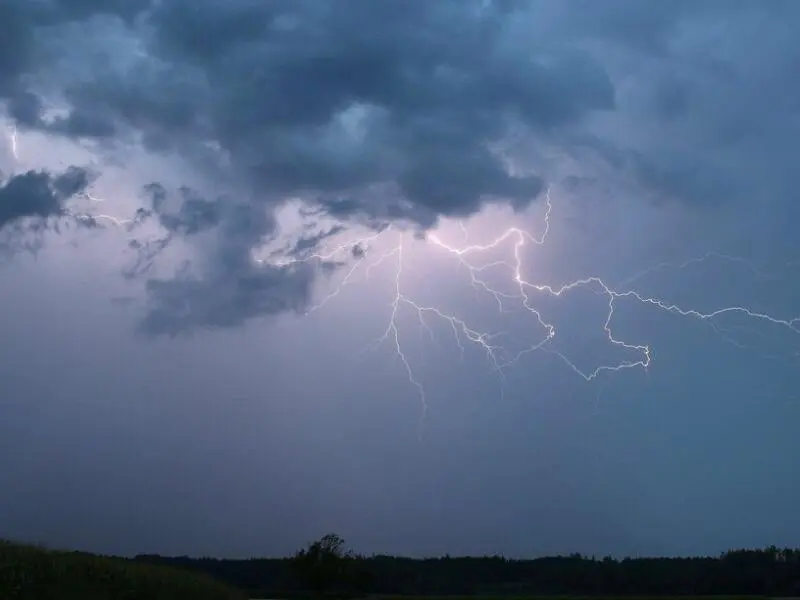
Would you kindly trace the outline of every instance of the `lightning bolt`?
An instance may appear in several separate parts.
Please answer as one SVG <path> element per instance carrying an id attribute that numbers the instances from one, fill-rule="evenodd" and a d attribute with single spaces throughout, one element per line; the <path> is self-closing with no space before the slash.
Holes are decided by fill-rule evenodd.
<path id="1" fill-rule="evenodd" d="M 654 358 L 650 344 L 627 341 L 615 335 L 612 326 L 620 300 L 628 299 L 664 312 L 701 321 L 725 338 L 725 332 L 715 320 L 725 315 L 737 314 L 754 321 L 783 328 L 794 334 L 800 334 L 800 317 L 781 318 L 743 306 L 728 306 L 705 312 L 644 294 L 629 286 L 653 272 L 669 268 L 681 269 L 713 259 L 742 264 L 758 278 L 769 278 L 745 259 L 714 252 L 679 263 L 662 263 L 638 273 L 613 286 L 598 276 L 589 276 L 558 286 L 530 281 L 524 277 L 524 251 L 527 246 L 544 246 L 548 237 L 553 206 L 550 189 L 545 192 L 545 211 L 542 232 L 538 237 L 523 229 L 511 226 L 490 243 L 459 246 L 450 245 L 433 233 L 425 238 L 432 246 L 451 256 L 467 271 L 472 288 L 493 298 L 502 313 L 513 304 L 527 313 L 541 332 L 529 345 L 513 354 L 495 340 L 508 333 L 479 331 L 457 315 L 421 303 L 404 289 L 403 276 L 407 267 L 404 257 L 407 235 L 399 230 L 381 232 L 340 245 L 327 253 L 283 260 L 272 264 L 286 267 L 298 262 L 317 261 L 321 262 L 340 261 L 358 255 L 337 286 L 307 311 L 307 315 L 321 308 L 353 281 L 355 273 L 363 264 L 366 280 L 373 269 L 386 262 L 393 262 L 392 295 L 386 329 L 368 348 L 373 349 L 388 343 L 421 403 L 420 436 L 429 406 L 426 392 L 404 347 L 400 317 L 402 307 L 412 311 L 422 327 L 435 337 L 428 320 L 437 320 L 448 327 L 463 358 L 466 344 L 472 344 L 484 353 L 492 370 L 504 381 L 504 372 L 528 354 L 539 351 L 555 356 L 584 381 L 593 382 L 603 373 L 637 369 L 648 370 Z M 536 294 L 558 298 L 583 287 L 605 298 L 607 305 L 602 331 L 609 344 L 632 354 L 633 358 L 587 370 L 579 368 L 564 352 L 552 347 L 557 329 L 535 305 Z M 499 289 L 488 281 L 484 273 L 497 267 L 506 268 L 510 274 L 511 292 Z M 479 264 L 476 259 L 511 242 L 513 250 L 509 259 Z M 387 251 L 373 252 L 370 244 L 383 234 L 396 235 L 397 241 Z M 468 232 L 460 220 L 458 225 L 466 241 Z M 727 336 L 728 341 L 742 348 L 748 347 Z"/>
<path id="2" fill-rule="evenodd" d="M 98 220 L 107 221 L 118 227 L 131 224 L 135 222 L 135 218 L 122 219 L 113 215 L 99 213 L 101 214 L 76 213 L 67 209 L 64 214 L 78 221 L 95 223 Z M 19 150 L 18 133 L 16 125 L 12 124 L 8 129 L 8 137 L 11 150 L 15 160 L 20 161 Z M 87 191 L 80 194 L 80 196 L 95 203 L 101 203 L 106 200 L 96 197 Z"/>
<path id="3" fill-rule="evenodd" d="M 522 274 L 523 267 L 522 250 L 527 243 L 543 246 L 549 232 L 552 206 L 549 188 L 546 194 L 545 228 L 539 239 L 516 227 L 510 228 L 489 244 L 456 248 L 444 243 L 434 235 L 429 238 L 434 244 L 455 255 L 468 270 L 474 286 L 478 286 L 494 296 L 500 305 L 502 299 L 518 299 L 544 330 L 544 337 L 503 364 L 503 368 L 517 363 L 524 355 L 537 350 L 545 350 L 557 356 L 577 374 L 587 381 L 595 380 L 602 372 L 637 368 L 648 369 L 653 359 L 650 345 L 629 343 L 614 336 L 611 325 L 615 315 L 616 303 L 619 299 L 628 298 L 670 313 L 693 318 L 709 323 L 717 333 L 721 333 L 714 322 L 715 318 L 728 314 L 741 314 L 751 319 L 770 323 L 800 334 L 800 317 L 782 319 L 742 306 L 725 307 L 709 312 L 684 307 L 625 288 L 635 281 L 650 273 L 669 267 L 682 268 L 714 258 L 743 264 L 758 277 L 766 277 L 748 260 L 712 251 L 703 256 L 690 259 L 680 264 L 662 263 L 628 278 L 623 282 L 621 291 L 613 287 L 597 276 L 582 278 L 558 287 L 527 281 Z M 607 298 L 608 308 L 603 326 L 604 332 L 610 344 L 638 354 L 639 359 L 620 362 L 614 365 L 604 365 L 587 372 L 577 367 L 565 354 L 547 347 L 556 334 L 554 325 L 544 320 L 542 315 L 532 304 L 531 291 L 558 297 L 581 287 L 590 287 Z M 517 294 L 507 295 L 493 288 L 479 276 L 479 272 L 486 267 L 477 267 L 468 261 L 468 256 L 488 251 L 497 247 L 509 238 L 514 238 L 513 261 L 504 263 L 512 270 L 514 282 L 518 290 Z"/>
<path id="4" fill-rule="evenodd" d="M 93 223 L 97 221 L 107 221 L 118 227 L 132 224 L 137 220 L 134 218 L 123 219 L 113 215 L 101 213 L 100 214 L 78 213 L 65 209 L 64 214 L 78 221 Z M 12 153 L 16 161 L 19 162 L 18 132 L 15 125 L 10 125 L 8 137 Z M 96 197 L 87 191 L 80 194 L 80 196 L 95 203 L 101 203 L 106 201 L 104 199 Z"/>
<path id="5" fill-rule="evenodd" d="M 435 234 L 427 235 L 426 240 L 432 247 L 450 256 L 467 272 L 472 288 L 494 300 L 501 314 L 514 306 L 528 315 L 541 333 L 521 350 L 512 352 L 498 340 L 509 333 L 501 331 L 483 331 L 462 318 L 439 307 L 423 304 L 407 291 L 404 280 L 408 234 L 392 226 L 337 246 L 327 252 L 298 257 L 253 260 L 258 264 L 289 269 L 299 263 L 315 263 L 321 268 L 346 266 L 338 283 L 304 312 L 309 315 L 323 308 L 353 282 L 362 268 L 366 281 L 377 267 L 390 262 L 393 266 L 392 289 L 386 328 L 368 348 L 374 350 L 387 344 L 420 401 L 422 409 L 419 432 L 421 437 L 429 408 L 428 395 L 404 345 L 401 318 L 404 311 L 410 311 L 434 342 L 436 337 L 430 322 L 439 321 L 450 331 L 463 361 L 468 345 L 478 348 L 485 356 L 491 369 L 501 380 L 501 394 L 504 390 L 506 370 L 519 363 L 526 355 L 539 351 L 555 356 L 584 381 L 593 382 L 603 373 L 637 369 L 647 371 L 654 359 L 651 345 L 622 339 L 614 333 L 612 326 L 620 300 L 626 299 L 668 313 L 703 322 L 730 344 L 743 349 L 753 349 L 730 335 L 731 329 L 724 329 L 717 320 L 726 315 L 739 315 L 753 321 L 783 328 L 793 334 L 800 334 L 800 317 L 778 317 L 743 306 L 728 306 L 705 312 L 647 295 L 633 288 L 634 284 L 654 273 L 669 269 L 679 270 L 713 260 L 741 265 L 759 280 L 777 279 L 779 275 L 763 273 L 749 260 L 714 251 L 680 262 L 663 262 L 638 272 L 613 286 L 598 276 L 586 277 L 558 286 L 528 280 L 524 275 L 525 267 L 524 254 L 528 246 L 540 247 L 545 245 L 550 229 L 553 206 L 549 187 L 544 196 L 545 208 L 542 231 L 538 236 L 518 227 L 511 227 L 487 244 L 469 244 L 469 234 L 463 221 L 457 220 L 464 246 L 448 244 Z M 632 354 L 633 358 L 587 370 L 579 368 L 564 352 L 552 346 L 558 330 L 536 306 L 536 295 L 558 298 L 584 287 L 605 298 L 607 307 L 601 329 L 609 344 Z M 93 224 L 104 220 L 117 227 L 135 224 L 138 218 L 121 218 L 105 213 L 94 214 L 65 211 L 67 215 L 79 221 Z M 512 290 L 499 289 L 487 279 L 486 273 L 498 268 L 507 269 Z M 510 243 L 513 249 L 508 259 L 479 263 L 480 258 Z M 16 161 L 20 160 L 17 128 L 11 125 L 8 135 L 11 151 Z M 376 250 L 374 242 L 392 236 L 395 241 L 388 250 Z M 81 196 L 97 205 L 106 201 L 85 191 Z"/>
<path id="6" fill-rule="evenodd" d="M 74 218 L 82 221 L 93 222 L 99 220 L 105 220 L 110 222 L 114 225 L 120 227 L 134 222 L 134 219 L 128 218 L 123 220 L 112 215 L 102 214 L 84 214 L 68 213 Z"/>
<path id="7" fill-rule="evenodd" d="M 94 224 L 98 221 L 107 221 L 117 227 L 121 227 L 127 225 L 132 225 L 138 221 L 136 217 L 128 218 L 120 218 L 113 215 L 101 213 L 76 213 L 66 209 L 64 213 L 78 221 Z M 96 197 L 87 191 L 80 194 L 80 196 L 94 203 L 104 203 L 105 199 Z"/>
<path id="8" fill-rule="evenodd" d="M 18 144 L 17 130 L 15 125 L 12 125 L 10 129 L 9 137 L 12 153 L 14 157 L 17 162 L 19 161 Z"/>
<path id="9" fill-rule="evenodd" d="M 91 201 L 97 203 L 101 203 L 105 202 L 105 199 L 100 198 L 96 197 L 89 192 L 87 191 L 82 193 L 82 196 Z"/>

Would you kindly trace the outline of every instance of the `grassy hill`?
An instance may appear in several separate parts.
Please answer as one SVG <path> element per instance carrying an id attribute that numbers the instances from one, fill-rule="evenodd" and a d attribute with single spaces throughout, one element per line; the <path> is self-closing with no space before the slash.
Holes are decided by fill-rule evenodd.
<path id="1" fill-rule="evenodd" d="M 0 599 L 38 600 L 244 600 L 243 594 L 203 574 L 168 567 L 139 564 L 127 559 L 107 557 L 78 552 L 55 551 L 0 540 Z"/>

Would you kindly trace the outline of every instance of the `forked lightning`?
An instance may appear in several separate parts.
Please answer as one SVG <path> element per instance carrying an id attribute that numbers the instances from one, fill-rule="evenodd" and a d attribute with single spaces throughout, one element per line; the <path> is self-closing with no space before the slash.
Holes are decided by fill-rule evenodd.
<path id="1" fill-rule="evenodd" d="M 504 333 L 479 331 L 464 320 L 435 306 L 422 305 L 403 287 L 403 274 L 407 267 L 403 256 L 408 234 L 391 229 L 338 246 L 328 253 L 284 261 L 278 264 L 286 265 L 296 262 L 332 260 L 342 256 L 354 255 L 353 248 L 362 248 L 359 257 L 348 269 L 339 284 L 308 312 L 316 311 L 341 292 L 342 288 L 350 283 L 359 266 L 364 265 L 367 277 L 372 269 L 387 261 L 394 262 L 393 291 L 387 327 L 372 347 L 388 342 L 401 363 L 410 384 L 418 394 L 425 412 L 428 406 L 425 389 L 416 375 L 402 343 L 400 309 L 404 306 L 415 312 L 421 325 L 434 335 L 425 319 L 439 319 L 451 329 L 457 346 L 463 354 L 465 344 L 473 344 L 484 352 L 492 369 L 502 377 L 504 370 L 518 363 L 524 355 L 537 351 L 547 352 L 556 356 L 576 374 L 586 381 L 595 380 L 602 372 L 616 372 L 635 368 L 648 369 L 653 359 L 650 345 L 626 341 L 614 336 L 612 325 L 618 300 L 625 298 L 674 314 L 706 322 L 723 336 L 725 331 L 716 326 L 715 319 L 728 314 L 738 314 L 746 318 L 786 329 L 793 334 L 800 334 L 800 317 L 781 318 L 743 306 L 727 306 L 708 312 L 684 307 L 628 288 L 637 280 L 654 271 L 671 267 L 679 269 L 714 258 L 740 263 L 760 277 L 765 277 L 748 260 L 712 252 L 679 264 L 663 263 L 634 275 L 615 288 L 598 276 L 585 277 L 560 286 L 530 281 L 523 276 L 524 248 L 529 244 L 540 246 L 545 244 L 550 228 L 550 219 L 553 207 L 549 188 L 545 195 L 546 208 L 543 231 L 539 237 L 517 227 L 511 227 L 490 243 L 457 247 L 446 243 L 436 235 L 430 234 L 426 239 L 434 247 L 453 256 L 469 273 L 471 286 L 495 299 L 500 311 L 511 302 L 528 312 L 542 333 L 521 351 L 510 353 L 500 344 L 494 341 Z M 633 353 L 635 358 L 597 367 L 592 370 L 581 369 L 563 352 L 551 347 L 557 332 L 555 325 L 546 320 L 534 304 L 534 294 L 544 294 L 557 298 L 579 288 L 589 288 L 607 299 L 607 311 L 602 327 L 610 344 Z M 514 292 L 504 291 L 493 286 L 483 274 L 489 267 L 505 266 L 509 271 Z M 477 265 L 475 258 L 495 249 L 508 242 L 513 244 L 512 256 L 506 260 Z M 398 240 L 388 251 L 374 252 L 368 245 L 379 236 L 396 235 Z M 462 222 L 459 226 L 466 240 L 467 233 Z M 744 346 L 731 338 L 725 338 L 737 345 Z"/>

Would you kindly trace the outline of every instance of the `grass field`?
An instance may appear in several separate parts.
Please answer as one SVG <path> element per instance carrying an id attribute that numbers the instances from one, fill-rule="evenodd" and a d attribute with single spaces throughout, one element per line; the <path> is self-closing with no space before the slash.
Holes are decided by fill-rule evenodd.
<path id="1" fill-rule="evenodd" d="M 22 600 L 246 600 L 241 593 L 204 575 L 165 567 L 137 564 L 126 559 L 103 557 L 86 553 L 57 551 L 32 546 L 0 541 L 0 598 Z"/>

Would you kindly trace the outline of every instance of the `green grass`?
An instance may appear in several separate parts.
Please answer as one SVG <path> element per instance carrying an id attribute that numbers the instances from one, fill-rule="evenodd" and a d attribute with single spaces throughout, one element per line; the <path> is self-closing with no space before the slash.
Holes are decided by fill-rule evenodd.
<path id="1" fill-rule="evenodd" d="M 246 600 L 243 594 L 205 575 L 166 567 L 138 564 L 126 559 L 105 557 L 86 553 L 58 551 L 0 540 L 0 599 L 28 600 Z"/>

